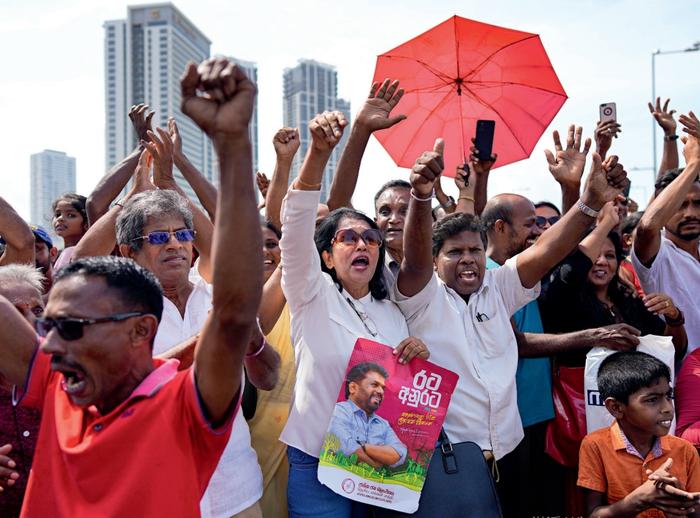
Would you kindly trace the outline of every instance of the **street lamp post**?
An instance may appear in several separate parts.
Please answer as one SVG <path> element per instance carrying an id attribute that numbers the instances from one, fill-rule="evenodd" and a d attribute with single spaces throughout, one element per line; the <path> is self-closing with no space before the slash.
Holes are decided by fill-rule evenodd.
<path id="1" fill-rule="evenodd" d="M 683 53 L 699 51 L 700 49 L 700 41 L 696 42 L 690 47 L 684 49 L 664 51 L 657 49 L 654 50 L 651 55 L 652 90 L 652 103 L 656 103 L 655 76 L 655 59 L 657 55 L 662 55 Z M 656 131 L 657 123 L 652 117 L 653 153 L 653 184 L 655 183 L 658 168 L 657 163 Z"/>

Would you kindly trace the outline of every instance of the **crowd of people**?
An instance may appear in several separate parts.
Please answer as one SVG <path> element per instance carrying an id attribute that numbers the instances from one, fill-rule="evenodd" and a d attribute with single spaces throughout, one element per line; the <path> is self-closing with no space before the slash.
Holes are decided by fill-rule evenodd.
<path id="1" fill-rule="evenodd" d="M 360 368 L 346 381 L 346 368 L 358 337 L 392 345 L 397 363 L 425 358 L 460 375 L 443 426 L 452 443 L 476 442 L 493 474 L 503 516 L 700 516 L 700 307 L 692 301 L 700 281 L 700 122 L 691 110 L 680 118 L 685 168 L 680 167 L 678 125 L 666 101 L 648 105 L 665 135 L 655 192 L 644 212 L 637 212 L 621 158 L 609 152 L 622 127 L 616 121 L 598 123 L 591 141 L 579 126 L 569 126 L 564 144 L 558 132 L 544 162 L 562 191 L 562 200 L 530 200 L 516 193 L 487 197 L 489 173 L 498 155 L 484 156 L 473 146 L 469 160 L 454 172 L 457 200 L 443 192 L 443 149 L 456 143 L 441 139 L 417 158 L 408 178 L 398 174 L 374 195 L 375 214 L 365 214 L 351 205 L 363 155 L 372 133 L 400 124 L 401 85 L 390 79 L 373 85 L 351 128 L 343 112 L 323 112 L 308 123 L 310 145 L 298 176 L 290 180 L 291 163 L 301 144 L 298 129 L 282 128 L 272 138 L 277 160 L 271 179 L 259 173 L 256 181 L 265 203 L 257 207 L 248 130 L 257 88 L 234 63 L 220 57 L 188 66 L 182 78 L 182 110 L 212 139 L 220 168 L 218 189 L 195 168 L 184 153 L 175 119 L 165 128 L 151 128 L 152 111 L 142 103 L 128 112 L 138 141 L 133 151 L 107 173 L 87 198 L 70 192 L 54 201 L 52 227 L 65 244 L 60 253 L 45 228 L 27 223 L 0 196 L 0 343 L 0 516 L 45 516 L 373 517 L 374 509 L 335 493 L 317 480 L 318 457 L 330 422 L 346 435 L 365 434 L 367 441 L 343 441 L 343 452 L 370 466 L 395 466 L 405 461 L 406 449 L 383 419 L 373 413 L 381 405 L 386 374 L 380 366 Z M 587 352 L 596 345 L 619 351 L 605 359 L 597 375 L 601 398 L 615 422 L 587 435 L 583 378 Z M 676 356 L 672 366 L 635 349 L 644 335 L 670 336 Z M 327 200 L 321 200 L 321 180 L 331 153 L 347 130 L 349 134 Z M 198 197 L 191 200 L 174 179 L 174 165 Z M 343 385 L 347 401 L 335 404 Z M 380 447 L 368 437 L 385 436 Z"/>

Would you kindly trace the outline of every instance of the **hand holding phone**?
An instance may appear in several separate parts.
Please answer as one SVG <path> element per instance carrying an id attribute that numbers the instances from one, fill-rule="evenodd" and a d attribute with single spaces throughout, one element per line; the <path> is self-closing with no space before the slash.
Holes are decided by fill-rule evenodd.
<path id="1" fill-rule="evenodd" d="M 476 157 L 481 161 L 486 161 L 491 160 L 494 136 L 495 132 L 495 121 L 491 120 L 477 120 L 474 144 L 477 150 Z"/>

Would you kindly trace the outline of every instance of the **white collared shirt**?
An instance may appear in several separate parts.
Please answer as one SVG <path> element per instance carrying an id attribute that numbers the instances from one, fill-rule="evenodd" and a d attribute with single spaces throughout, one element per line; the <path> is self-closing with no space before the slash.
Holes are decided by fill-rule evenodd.
<path id="1" fill-rule="evenodd" d="M 350 357 L 357 339 L 362 337 L 394 347 L 409 335 L 406 322 L 396 305 L 388 299 L 376 300 L 369 294 L 358 300 L 339 290 L 329 275 L 321 271 L 320 259 L 313 240 L 316 208 L 320 198 L 320 192 L 290 190 L 283 203 L 282 214 L 283 231 L 280 246 L 282 253 L 282 286 L 291 314 L 291 332 L 296 361 L 296 384 L 289 418 L 280 438 L 283 442 L 317 458 L 320 454 L 323 438 L 326 434 Z M 360 313 L 366 313 L 370 329 L 378 334 L 374 337 L 366 328 L 362 320 L 347 301 L 348 296 Z"/>
<path id="2" fill-rule="evenodd" d="M 515 378 L 518 360 L 518 350 L 510 319 L 514 312 L 539 296 L 539 284 L 530 290 L 522 286 L 517 270 L 515 255 L 500 268 L 485 271 L 482 286 L 466 301 L 434 274 L 422 291 L 410 298 L 403 296 L 395 285 L 393 289 L 394 299 L 406 317 L 411 335 L 422 339 L 430 350 L 430 361 L 458 373 L 459 379 L 451 400 L 444 426 L 450 440 L 454 442 L 473 441 L 485 450 L 492 450 L 497 460 L 512 451 L 522 439 L 523 431 L 518 411 Z"/>
<path id="3" fill-rule="evenodd" d="M 669 296 L 677 307 L 682 311 L 685 319 L 685 329 L 688 340 L 688 353 L 700 347 L 700 307 L 696 298 L 700 289 L 700 263 L 690 254 L 679 248 L 670 240 L 662 235 L 659 250 L 650 267 L 646 268 L 637 257 L 633 247 L 631 257 L 633 265 L 645 293 L 663 293 Z"/>
<path id="4" fill-rule="evenodd" d="M 250 433 L 242 411 L 238 411 L 235 417 L 230 438 L 200 504 L 201 516 L 205 518 L 228 518 L 251 506 L 261 498 L 263 489 L 263 476 L 257 460 L 257 455 L 251 446 Z M 163 298 L 163 315 L 154 342 L 154 355 L 161 354 L 200 332 L 212 307 L 212 286 L 198 275 L 195 267 L 190 272 L 190 280 L 194 286 L 186 304 L 184 317 L 169 299 Z"/>

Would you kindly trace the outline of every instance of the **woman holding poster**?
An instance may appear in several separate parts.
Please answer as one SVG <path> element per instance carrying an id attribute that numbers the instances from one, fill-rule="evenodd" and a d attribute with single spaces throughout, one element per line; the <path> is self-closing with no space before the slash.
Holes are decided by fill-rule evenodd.
<path id="1" fill-rule="evenodd" d="M 296 361 L 296 387 L 288 421 L 280 439 L 288 445 L 290 468 L 288 491 L 290 517 L 352 517 L 364 515 L 365 507 L 340 496 L 317 480 L 318 461 L 324 438 L 334 411 L 339 387 L 344 383 L 346 368 L 358 337 L 393 345 L 396 360 L 404 365 L 416 356 L 428 358 L 428 351 L 424 344 L 415 338 L 410 338 L 404 316 L 388 298 L 382 277 L 385 250 L 382 237 L 374 221 L 361 212 L 350 209 L 338 209 L 323 220 L 315 231 L 315 221 L 323 171 L 333 149 L 340 139 L 347 121 L 341 112 L 326 112 L 315 117 L 309 124 L 312 142 L 299 175 L 286 195 L 282 211 L 283 234 L 280 246 L 282 253 L 282 287 L 290 308 Z M 395 91 L 385 87 L 377 93 L 391 99 Z"/>

